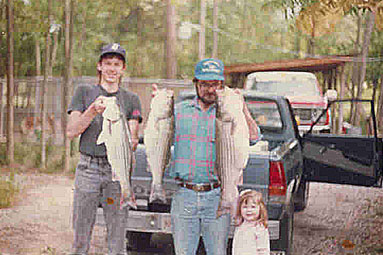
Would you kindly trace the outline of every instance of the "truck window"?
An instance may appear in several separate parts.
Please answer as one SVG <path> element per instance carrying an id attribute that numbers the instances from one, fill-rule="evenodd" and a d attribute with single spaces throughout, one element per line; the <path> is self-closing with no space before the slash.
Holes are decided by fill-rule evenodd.
<path id="1" fill-rule="evenodd" d="M 277 102 L 269 101 L 248 100 L 247 103 L 248 108 L 252 116 L 256 121 L 259 126 L 262 130 L 281 131 L 283 127 L 283 124 L 281 118 L 280 112 L 276 103 Z"/>
<path id="2" fill-rule="evenodd" d="M 282 81 L 284 82 L 276 81 L 258 81 L 253 80 L 253 85 L 252 83 L 251 89 L 259 92 L 275 95 L 286 96 L 316 96 L 321 95 L 317 88 L 315 80 L 296 81 L 290 82 L 292 81 Z"/>

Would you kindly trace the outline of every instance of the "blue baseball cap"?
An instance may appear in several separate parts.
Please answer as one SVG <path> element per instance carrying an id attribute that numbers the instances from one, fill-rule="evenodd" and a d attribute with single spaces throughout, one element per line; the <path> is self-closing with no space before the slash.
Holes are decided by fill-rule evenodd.
<path id="1" fill-rule="evenodd" d="M 207 59 L 204 59 L 198 62 L 195 68 L 195 78 L 199 80 L 224 80 L 224 76 L 223 73 L 224 69 L 224 65 L 222 61 L 217 59 L 209 58 Z"/>
<path id="2" fill-rule="evenodd" d="M 116 43 L 112 43 L 103 47 L 101 51 L 100 58 L 101 59 L 103 55 L 110 53 L 118 54 L 122 56 L 125 62 L 126 60 L 126 52 L 124 48 L 122 48 L 120 44 Z"/>

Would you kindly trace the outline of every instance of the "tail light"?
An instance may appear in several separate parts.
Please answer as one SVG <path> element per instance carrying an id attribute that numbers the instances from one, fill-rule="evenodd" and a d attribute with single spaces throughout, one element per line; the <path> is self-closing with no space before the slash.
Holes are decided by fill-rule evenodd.
<path id="1" fill-rule="evenodd" d="M 269 189 L 269 196 L 284 196 L 286 195 L 287 187 L 285 173 L 284 168 L 282 162 L 278 161 L 270 161 L 269 176 L 269 186 L 268 191 Z"/>

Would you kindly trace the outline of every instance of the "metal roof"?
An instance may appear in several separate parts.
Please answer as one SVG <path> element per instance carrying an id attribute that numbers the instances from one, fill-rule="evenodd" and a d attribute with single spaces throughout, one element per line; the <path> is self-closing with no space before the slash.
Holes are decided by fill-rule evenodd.
<path id="1" fill-rule="evenodd" d="M 354 57 L 348 56 L 327 56 L 325 57 L 312 58 L 298 59 L 294 59 L 273 61 L 269 61 L 261 63 L 256 63 L 240 64 L 230 65 L 225 67 L 225 75 L 238 74 L 247 74 L 252 72 L 261 71 L 295 71 L 312 72 L 325 71 L 333 69 L 348 62 L 352 62 Z"/>

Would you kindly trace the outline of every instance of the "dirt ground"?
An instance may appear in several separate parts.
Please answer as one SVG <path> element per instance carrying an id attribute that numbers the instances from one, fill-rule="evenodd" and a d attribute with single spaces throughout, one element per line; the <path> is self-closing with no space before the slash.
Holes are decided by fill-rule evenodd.
<path id="1" fill-rule="evenodd" d="M 306 210 L 295 214 L 294 227 L 294 245 L 296 254 L 383 254 L 383 189 L 358 187 L 343 185 L 336 185 L 311 183 L 310 190 L 310 196 Z M 73 187 L 73 180 L 65 176 L 40 174 L 36 173 L 29 173 L 16 176 L 16 180 L 21 189 L 20 195 L 14 206 L 8 209 L 0 209 L 0 255 L 28 254 L 34 255 L 49 254 L 53 255 L 66 254 L 70 251 L 73 233 L 71 227 L 71 207 Z M 104 254 L 106 245 L 104 228 L 96 226 L 94 232 L 91 246 L 90 255 Z"/>

